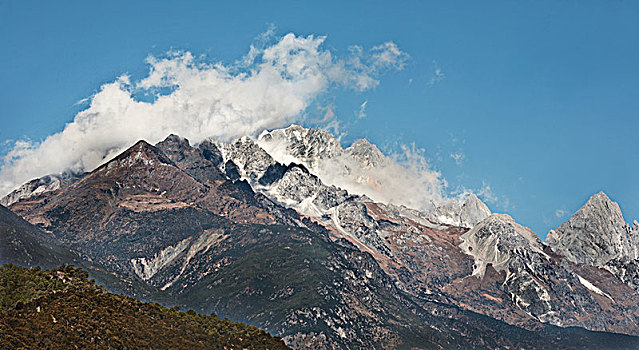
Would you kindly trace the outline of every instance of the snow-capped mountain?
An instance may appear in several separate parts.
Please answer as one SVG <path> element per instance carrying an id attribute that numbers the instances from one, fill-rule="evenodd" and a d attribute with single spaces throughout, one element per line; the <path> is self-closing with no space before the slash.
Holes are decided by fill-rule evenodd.
<path id="1" fill-rule="evenodd" d="M 388 273 L 397 277 L 398 284 L 409 293 L 428 298 L 443 294 L 460 305 L 468 306 L 468 299 L 476 298 L 467 291 L 469 284 L 486 290 L 469 309 L 521 324 L 528 322 L 529 318 L 557 325 L 574 325 L 600 330 L 620 330 L 637 320 L 637 307 L 632 307 L 628 318 L 607 325 L 613 311 L 628 305 L 627 289 L 622 282 L 610 285 L 607 292 L 596 286 L 605 273 L 591 269 L 587 262 L 568 260 L 558 257 L 530 230 L 521 226 L 507 215 L 493 214 L 473 193 L 460 200 L 455 198 L 443 199 L 428 210 L 418 210 L 390 203 L 381 203 L 367 196 L 354 194 L 345 189 L 327 183 L 340 176 L 347 177 L 364 169 L 376 169 L 392 161 L 366 140 L 360 140 L 345 149 L 325 132 L 292 126 L 288 128 L 262 134 L 257 141 L 245 137 L 223 147 L 225 160 L 236 164 L 243 179 L 247 180 L 254 189 L 280 204 L 312 217 L 331 229 L 335 237 L 348 239 L 364 250 L 372 253 Z M 501 304 L 486 308 L 475 306 L 495 303 L 491 298 L 502 300 Z M 355 181 L 368 185 L 377 183 L 358 176 Z M 484 276 L 488 266 L 494 273 Z M 333 168 L 322 165 L 332 162 Z M 278 160 L 289 162 L 282 165 Z"/>
<path id="2" fill-rule="evenodd" d="M 619 292 L 627 292 L 627 288 L 619 282 L 615 284 L 607 283 L 605 290 L 610 290 L 613 296 L 596 286 L 606 274 L 585 265 L 572 264 L 553 254 L 533 231 L 516 223 L 510 216 L 495 213 L 461 236 L 462 243 L 460 247 L 474 259 L 473 274 L 483 280 L 488 266 L 502 274 L 500 289 L 508 295 L 517 307 L 543 322 L 547 322 L 561 326 L 570 325 L 578 325 L 598 329 L 606 329 L 606 320 L 615 315 L 608 313 L 610 309 L 634 314 L 619 327 L 626 327 L 637 319 L 639 315 L 637 307 L 628 297 Z M 628 302 L 633 306 L 626 309 Z M 599 282 L 593 284 L 589 279 Z"/>
<path id="3" fill-rule="evenodd" d="M 294 126 L 264 133 L 256 140 L 246 136 L 229 143 L 211 139 L 194 146 L 175 134 L 154 146 L 142 141 L 88 174 L 49 190 L 22 190 L 23 196 L 15 196 L 9 208 L 50 233 L 53 242 L 72 248 L 117 273 L 138 280 L 204 312 L 217 311 L 241 317 L 281 335 L 294 347 L 359 347 L 412 339 L 395 324 L 410 324 L 418 339 L 440 339 L 454 333 L 464 347 L 477 339 L 483 344 L 517 346 L 541 329 L 561 339 L 571 339 L 563 329 L 549 326 L 574 326 L 594 330 L 639 335 L 639 265 L 636 254 L 636 229 L 626 224 L 617 205 L 598 193 L 563 226 L 551 232 L 546 245 L 536 234 L 505 214 L 493 214 L 475 194 L 452 198 L 433 196 L 431 191 L 414 191 L 413 197 L 424 195 L 420 200 L 399 201 L 407 189 L 395 187 L 404 180 L 409 185 L 424 183 L 400 172 L 402 166 L 364 139 L 345 148 L 328 132 Z M 508 340 L 496 330 L 506 324 L 516 325 L 523 333 L 508 331 L 517 341 Z M 483 325 L 469 311 L 489 316 Z M 421 329 L 420 321 L 438 328 Z M 378 340 L 366 336 L 375 333 L 383 334 Z M 399 192 L 399 197 L 386 196 L 387 192 Z"/>
<path id="4" fill-rule="evenodd" d="M 293 125 L 287 128 L 262 133 L 255 142 L 245 137 L 237 141 L 230 147 L 226 145 L 226 157 L 244 169 L 246 178 L 250 181 L 257 176 L 261 176 L 269 165 L 276 163 L 286 166 L 293 164 L 302 165 L 326 186 L 333 186 L 346 191 L 353 196 L 359 196 L 365 200 L 397 205 L 419 210 L 424 215 L 434 222 L 470 228 L 490 214 L 489 208 L 472 193 L 465 198 L 442 198 L 438 195 L 433 197 L 430 193 L 404 187 L 401 182 L 406 179 L 410 185 L 419 185 L 419 180 L 410 177 L 409 172 L 400 165 L 384 154 L 374 145 L 364 139 L 358 140 L 344 150 L 341 145 L 329 132 Z M 255 164 L 248 166 L 246 157 L 254 152 L 259 156 L 252 156 L 259 165 Z M 405 200 L 405 198 L 418 197 L 424 193 L 429 198 Z M 326 214 L 320 210 L 313 213 Z M 388 194 L 397 192 L 397 197 Z M 238 151 L 240 147 L 245 147 L 244 151 Z M 308 213 L 315 209 L 311 207 Z M 335 192 L 331 190 L 324 192 Z"/>

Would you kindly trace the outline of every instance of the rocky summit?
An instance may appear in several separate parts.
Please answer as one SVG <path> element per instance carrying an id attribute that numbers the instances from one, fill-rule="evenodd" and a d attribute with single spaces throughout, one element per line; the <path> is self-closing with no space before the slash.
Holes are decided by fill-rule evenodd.
<path id="1" fill-rule="evenodd" d="M 630 227 L 624 219 L 619 205 L 609 199 L 605 193 L 601 192 L 592 196 L 585 205 L 578 210 L 569 220 L 556 229 L 549 232 L 547 240 L 547 244 L 555 251 L 563 255 L 573 262 L 584 263 L 596 266 L 603 266 L 613 259 L 636 259 L 639 255 L 639 226 L 636 221 L 634 227 Z"/>
<path id="2" fill-rule="evenodd" d="M 295 349 L 424 348 L 639 348 L 639 275 L 637 222 L 632 227 L 625 222 L 619 206 L 602 193 L 596 194 L 564 224 L 549 233 L 547 242 L 506 214 L 495 214 L 474 194 L 433 199 L 415 206 L 380 199 L 389 182 L 377 173 L 394 169 L 394 161 L 365 139 L 344 148 L 328 131 L 293 126 L 263 133 L 257 139 L 243 137 L 233 141 L 207 140 L 195 145 L 175 134 L 154 145 L 141 141 L 89 173 L 70 176 L 53 175 L 31 181 L 2 199 L 9 209 L 0 206 L 1 262 L 50 267 L 66 262 L 81 266 L 109 290 L 244 322 L 264 329 Z"/>

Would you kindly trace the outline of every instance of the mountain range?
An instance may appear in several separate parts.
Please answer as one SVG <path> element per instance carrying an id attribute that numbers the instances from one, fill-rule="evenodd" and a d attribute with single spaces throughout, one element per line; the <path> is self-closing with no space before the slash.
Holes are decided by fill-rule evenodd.
<path id="1" fill-rule="evenodd" d="M 174 134 L 154 145 L 141 141 L 89 173 L 51 175 L 30 181 L 2 199 L 0 209 L 0 262 L 49 268 L 65 262 L 81 266 L 108 289 L 143 299 L 217 315 L 263 328 L 293 348 L 339 349 L 346 348 L 639 348 L 639 223 L 627 224 L 618 205 L 602 192 L 595 195 L 567 221 L 549 233 L 546 242 L 507 215 L 494 213 L 473 193 L 459 198 L 407 198 L 406 186 L 394 188 L 405 179 L 393 172 L 398 165 L 367 140 L 360 140 L 345 148 L 327 131 L 293 126 L 231 141 L 207 140 L 196 145 Z"/>

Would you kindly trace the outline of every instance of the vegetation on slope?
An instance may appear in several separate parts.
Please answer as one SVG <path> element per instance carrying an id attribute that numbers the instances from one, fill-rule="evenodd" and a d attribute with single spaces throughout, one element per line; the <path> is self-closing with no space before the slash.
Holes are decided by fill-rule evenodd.
<path id="1" fill-rule="evenodd" d="M 200 315 L 191 310 L 183 312 L 175 308 L 165 308 L 156 303 L 145 303 L 129 297 L 109 293 L 89 279 L 86 271 L 66 265 L 50 270 L 43 270 L 37 267 L 31 269 L 12 265 L 4 265 L 0 270 L 0 348 L 51 349 L 93 348 L 104 349 L 112 348 L 123 349 L 152 348 L 189 349 L 199 348 L 222 349 L 287 349 L 280 338 L 270 336 L 267 332 L 251 326 L 226 320 L 221 320 L 215 315 Z"/>

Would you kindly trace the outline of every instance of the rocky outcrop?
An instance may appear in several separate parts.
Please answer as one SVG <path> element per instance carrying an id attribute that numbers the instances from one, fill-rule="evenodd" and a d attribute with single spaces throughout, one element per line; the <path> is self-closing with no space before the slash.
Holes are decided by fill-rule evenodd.
<path id="1" fill-rule="evenodd" d="M 609 271 L 619 279 L 639 292 L 639 223 L 634 221 L 632 228 L 624 219 L 619 205 L 611 200 L 605 193 L 601 192 L 594 195 L 566 222 L 556 229 L 549 232 L 546 242 L 555 252 L 564 256 L 571 261 L 599 267 Z"/>
<path id="2" fill-rule="evenodd" d="M 639 319 L 639 307 L 632 292 L 619 281 L 605 271 L 585 265 L 575 264 L 567 259 L 551 253 L 534 232 L 518 224 L 509 215 L 493 214 L 466 233 L 461 236 L 462 243 L 460 247 L 475 260 L 473 275 L 483 279 L 488 267 L 504 274 L 499 288 L 510 297 L 515 306 L 541 321 L 563 326 L 579 326 L 600 330 L 624 331 L 635 334 L 639 332 L 634 325 Z M 626 317 L 621 319 L 614 315 L 618 312 L 625 313 Z"/>
<path id="3" fill-rule="evenodd" d="M 507 277 L 514 273 L 523 265 L 531 264 L 542 265 L 548 261 L 550 257 L 544 252 L 543 244 L 537 235 L 531 230 L 516 223 L 510 216 L 503 214 L 493 214 L 478 225 L 460 237 L 463 242 L 460 246 L 467 254 L 473 256 L 475 263 L 473 274 L 482 278 L 489 263 L 498 271 L 506 272 Z"/>

